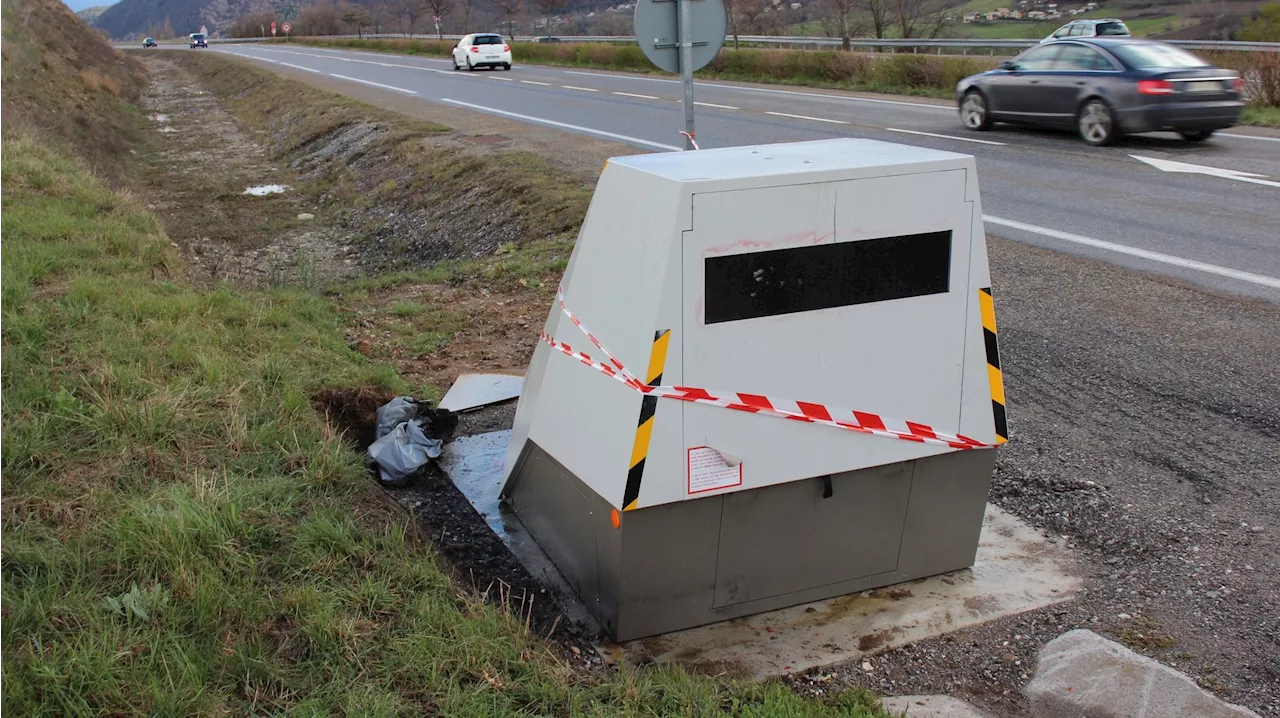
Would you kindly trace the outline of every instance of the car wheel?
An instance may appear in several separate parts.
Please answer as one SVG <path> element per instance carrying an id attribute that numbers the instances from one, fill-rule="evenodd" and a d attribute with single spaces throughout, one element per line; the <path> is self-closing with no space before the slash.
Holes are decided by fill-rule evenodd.
<path id="1" fill-rule="evenodd" d="M 472 72 L 476 69 L 469 58 L 466 61 L 467 71 Z"/>
<path id="2" fill-rule="evenodd" d="M 1201 142 L 1206 140 L 1213 135 L 1213 130 L 1195 130 L 1191 131 L 1182 131 L 1178 133 L 1188 142 Z"/>
<path id="3" fill-rule="evenodd" d="M 457 71 L 461 69 L 456 60 L 456 56 L 451 56 L 451 62 L 453 71 Z"/>
<path id="4" fill-rule="evenodd" d="M 961 103 L 960 112 L 963 124 L 969 129 L 976 131 L 986 131 L 993 125 L 985 98 L 979 91 L 971 90 L 964 97 Z"/>
<path id="5" fill-rule="evenodd" d="M 506 63 L 503 67 L 504 71 L 510 71 L 512 67 L 510 63 Z"/>
<path id="6" fill-rule="evenodd" d="M 1095 146 L 1103 146 L 1113 143 L 1120 133 L 1111 108 L 1104 101 L 1095 98 L 1090 100 L 1083 105 L 1077 117 L 1077 128 L 1081 138 L 1089 144 Z"/>

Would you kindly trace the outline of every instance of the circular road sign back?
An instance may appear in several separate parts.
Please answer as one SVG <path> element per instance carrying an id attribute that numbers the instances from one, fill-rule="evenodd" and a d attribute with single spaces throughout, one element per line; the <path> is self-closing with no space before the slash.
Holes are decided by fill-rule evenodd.
<path id="1" fill-rule="evenodd" d="M 692 72 L 700 69 L 710 62 L 724 45 L 727 31 L 727 16 L 723 0 L 638 0 L 634 20 L 635 36 L 645 56 L 659 68 L 672 73 L 680 73 L 678 35 L 679 2 L 691 2 L 692 48 Z"/>

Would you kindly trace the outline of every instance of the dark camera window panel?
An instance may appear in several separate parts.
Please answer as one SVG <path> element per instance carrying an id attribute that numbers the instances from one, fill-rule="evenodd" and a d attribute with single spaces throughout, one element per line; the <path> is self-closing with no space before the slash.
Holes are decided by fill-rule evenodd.
<path id="1" fill-rule="evenodd" d="M 944 231 L 707 258 L 705 262 L 705 324 L 712 324 L 944 293 L 949 291 L 952 231 Z"/>

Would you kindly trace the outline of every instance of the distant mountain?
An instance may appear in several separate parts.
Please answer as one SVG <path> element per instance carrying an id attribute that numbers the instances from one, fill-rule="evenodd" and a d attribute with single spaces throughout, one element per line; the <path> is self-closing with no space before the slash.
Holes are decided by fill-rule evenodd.
<path id="1" fill-rule="evenodd" d="M 165 25 L 166 21 L 178 37 L 197 31 L 204 25 L 213 33 L 225 30 L 233 20 L 245 14 L 272 9 L 272 0 L 122 0 L 99 15 L 94 25 L 109 32 L 114 38 L 124 38 L 132 34 L 159 34 L 157 29 Z"/>
<path id="2" fill-rule="evenodd" d="M 106 5 L 88 7 L 78 11 L 76 14 L 87 23 L 91 24 L 111 6 Z"/>

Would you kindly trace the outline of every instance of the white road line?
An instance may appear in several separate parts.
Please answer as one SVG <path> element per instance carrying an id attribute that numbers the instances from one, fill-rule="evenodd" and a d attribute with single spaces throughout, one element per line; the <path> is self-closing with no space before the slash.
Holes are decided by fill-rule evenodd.
<path id="1" fill-rule="evenodd" d="M 1280 137 L 1270 137 L 1251 135 L 1246 135 L 1231 133 L 1217 133 L 1217 136 L 1222 137 L 1255 140 L 1276 142 L 1280 142 Z"/>
<path id="2" fill-rule="evenodd" d="M 516 113 L 489 108 L 476 107 L 470 104 L 446 98 L 442 98 L 440 102 L 461 106 L 475 111 L 494 114 L 521 120 L 605 137 L 643 146 L 670 151 L 681 151 L 682 147 L 654 142 L 642 139 L 614 133 Z"/>
<path id="3" fill-rule="evenodd" d="M 659 78 L 638 76 L 626 75 L 615 75 L 603 73 L 565 70 L 564 74 L 615 79 L 619 78 L 652 82 L 671 83 L 679 83 L 680 81 Z"/>
<path id="4" fill-rule="evenodd" d="M 495 75 L 488 75 L 489 79 L 497 80 L 501 81 L 514 82 L 515 80 L 511 78 L 502 77 Z"/>
<path id="5" fill-rule="evenodd" d="M 979 139 L 962 137 L 943 134 L 894 128 L 884 128 L 888 131 L 934 137 L 990 145 L 1001 146 L 1005 146 L 1006 143 Z"/>
<path id="6" fill-rule="evenodd" d="M 895 105 L 951 112 L 955 111 L 954 107 L 912 102 L 855 97 L 819 93 L 737 86 L 711 83 L 710 86 L 731 90 L 819 98 L 858 102 Z"/>
<path id="7" fill-rule="evenodd" d="M 454 73 L 447 71 L 411 65 L 392 63 L 379 62 L 342 57 L 334 55 L 324 55 L 267 48 L 258 48 L 256 49 L 267 51 L 328 60 L 334 60 L 352 63 L 375 65 L 381 67 L 398 68 L 449 75 Z"/>
<path id="8" fill-rule="evenodd" d="M 739 110 L 739 107 L 718 104 L 712 103 L 694 101 L 694 106 L 700 106 L 709 107 L 728 110 Z"/>
<path id="9" fill-rule="evenodd" d="M 324 74 L 322 71 L 311 68 L 290 63 L 281 61 L 279 61 L 279 64 L 289 67 L 314 73 L 319 74 Z"/>
<path id="10" fill-rule="evenodd" d="M 541 86 L 550 86 L 551 83 L 535 81 L 525 80 L 520 80 L 521 83 L 526 84 Z"/>
<path id="11" fill-rule="evenodd" d="M 598 92 L 598 90 L 596 89 L 577 86 L 563 85 L 565 86 L 560 86 L 564 89 L 568 89 L 581 91 L 594 92 Z"/>
<path id="12" fill-rule="evenodd" d="M 1266 287 L 1280 289 L 1280 278 L 1261 275 L 1142 249 L 1091 238 L 1007 219 L 984 215 L 983 218 L 986 223 L 1032 233 L 1081 245 L 1092 247 L 1177 267 L 1212 274 Z"/>
<path id="13" fill-rule="evenodd" d="M 848 124 L 848 122 L 843 121 L 809 116 L 794 114 L 766 111 L 765 114 L 783 117 L 821 122 L 836 124 Z"/>
<path id="14" fill-rule="evenodd" d="M 407 94 L 416 95 L 416 91 L 406 89 L 393 86 L 346 76 L 332 73 L 327 73 L 332 77 L 381 88 L 399 92 Z"/>
<path id="15" fill-rule="evenodd" d="M 641 94 L 613 91 L 611 94 L 628 97 L 651 100 L 657 100 L 661 98 L 654 96 Z"/>

